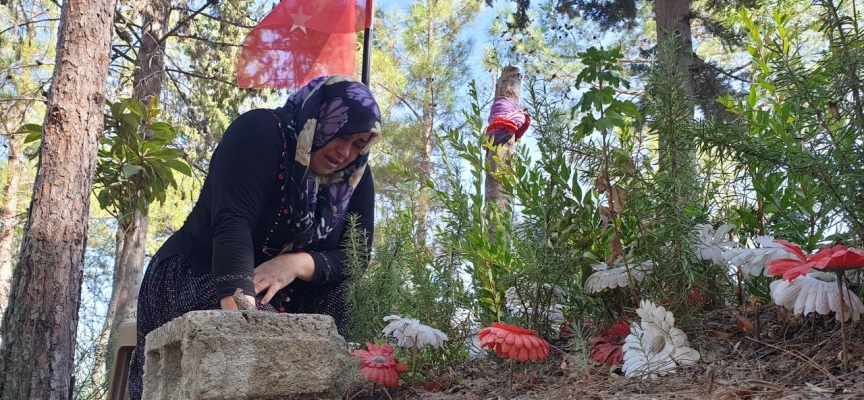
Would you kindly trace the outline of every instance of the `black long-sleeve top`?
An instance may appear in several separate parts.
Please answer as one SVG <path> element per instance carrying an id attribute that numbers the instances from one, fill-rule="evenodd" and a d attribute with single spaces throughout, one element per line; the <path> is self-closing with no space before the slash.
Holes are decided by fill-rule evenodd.
<path id="1" fill-rule="evenodd" d="M 203 185 L 199 199 L 182 227 L 165 242 L 158 253 L 161 258 L 182 253 L 191 261 L 195 275 L 212 274 L 218 298 L 232 295 L 238 287 L 248 294 L 254 293 L 253 268 L 272 258 L 261 250 L 269 234 L 268 247 L 281 248 L 287 242 L 286 222 L 274 225 L 281 207 L 281 183 L 278 177 L 283 139 L 274 114 L 268 110 L 253 110 L 240 116 L 229 126 L 211 159 L 209 172 Z M 307 245 L 305 249 L 314 259 L 315 271 L 309 286 L 329 286 L 339 284 L 345 280 L 346 253 L 343 246 L 347 233 L 345 225 L 347 217 L 343 217 L 326 239 Z M 374 185 L 371 173 L 368 167 L 355 189 L 345 215 L 357 214 L 359 228 L 366 230 L 367 244 L 370 248 L 374 227 Z M 288 149 L 287 161 L 294 160 L 293 149 Z"/>

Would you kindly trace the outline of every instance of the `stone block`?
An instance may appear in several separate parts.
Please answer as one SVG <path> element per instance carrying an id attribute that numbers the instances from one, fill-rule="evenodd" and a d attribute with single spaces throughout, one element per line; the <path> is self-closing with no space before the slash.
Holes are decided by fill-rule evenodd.
<path id="1" fill-rule="evenodd" d="M 346 342 L 339 334 L 332 318 L 324 315 L 306 314 L 282 314 L 253 311 L 193 311 L 171 321 L 147 335 L 143 400 L 194 399 L 207 400 L 264 399 L 335 399 L 341 396 L 343 387 L 351 377 L 351 363 Z"/>

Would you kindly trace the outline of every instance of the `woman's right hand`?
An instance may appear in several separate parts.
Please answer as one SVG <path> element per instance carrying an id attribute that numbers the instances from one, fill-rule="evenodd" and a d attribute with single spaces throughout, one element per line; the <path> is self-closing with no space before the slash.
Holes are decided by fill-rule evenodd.
<path id="1" fill-rule="evenodd" d="M 227 296 L 220 299 L 221 309 L 226 310 L 238 310 L 236 303 L 234 300 L 233 296 Z M 256 305 L 256 300 L 253 296 L 245 295 L 248 302 L 253 305 Z"/>

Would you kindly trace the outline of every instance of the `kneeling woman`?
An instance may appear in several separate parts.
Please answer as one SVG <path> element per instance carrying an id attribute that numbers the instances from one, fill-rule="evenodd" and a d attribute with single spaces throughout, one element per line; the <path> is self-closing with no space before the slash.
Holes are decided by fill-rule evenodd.
<path id="1" fill-rule="evenodd" d="M 344 268 L 347 259 L 343 244 L 348 232 L 347 215 L 354 213 L 370 247 L 374 225 L 374 185 L 367 163 L 371 146 L 380 139 L 380 113 L 377 103 L 365 85 L 343 76 L 318 77 L 291 96 L 284 107 L 274 110 L 252 110 L 238 117 L 227 130 L 213 155 L 199 199 L 182 228 L 172 235 L 154 256 L 146 271 L 138 297 L 137 346 L 133 355 L 129 383 L 130 399 L 141 398 L 145 342 L 147 333 L 191 310 L 236 309 L 232 296 L 237 288 L 242 289 L 248 300 L 262 310 L 286 312 L 327 314 L 334 318 L 340 334 L 345 337 L 348 319 L 345 301 L 346 288 Z"/>

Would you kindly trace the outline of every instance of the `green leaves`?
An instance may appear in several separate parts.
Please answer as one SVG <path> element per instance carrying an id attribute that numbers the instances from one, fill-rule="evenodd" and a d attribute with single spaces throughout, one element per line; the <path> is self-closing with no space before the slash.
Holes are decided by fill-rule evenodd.
<path id="1" fill-rule="evenodd" d="M 159 115 L 158 100 L 154 97 L 147 106 L 133 99 L 125 99 L 107 104 L 107 112 L 105 116 L 105 134 L 100 145 L 94 186 L 100 206 L 121 219 L 136 209 L 146 214 L 151 201 L 164 201 L 166 197 L 165 190 L 178 187 L 174 176 L 175 172 L 188 176 L 192 176 L 192 170 L 183 159 L 183 153 L 173 143 L 177 133 L 172 125 L 166 122 L 153 120 Z"/>

